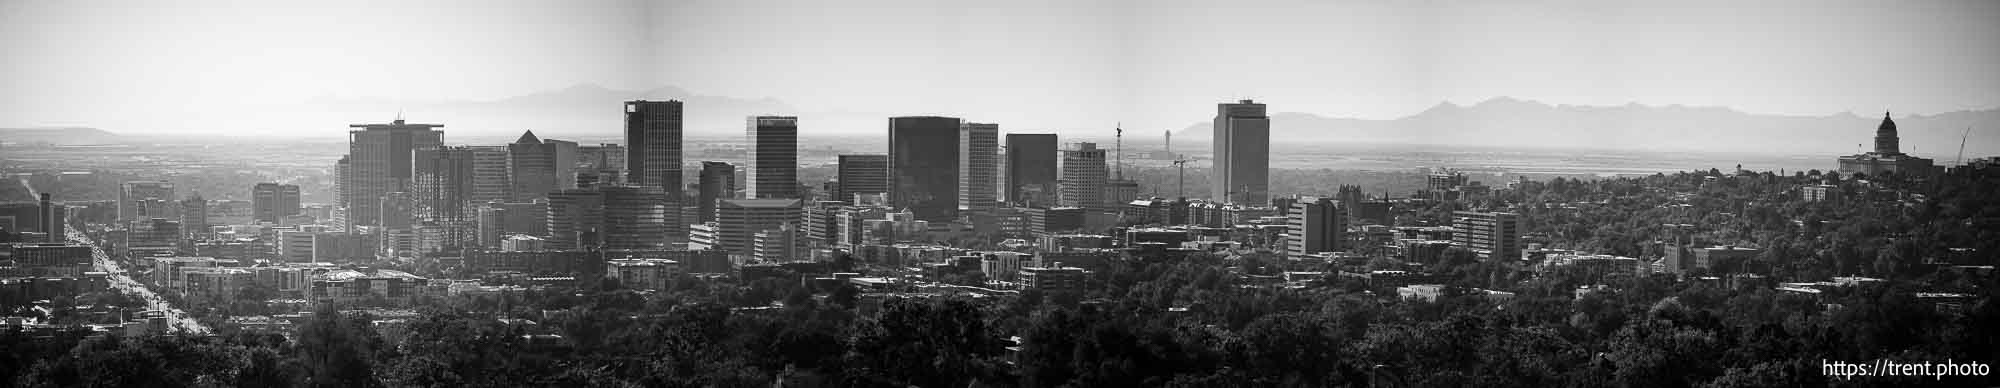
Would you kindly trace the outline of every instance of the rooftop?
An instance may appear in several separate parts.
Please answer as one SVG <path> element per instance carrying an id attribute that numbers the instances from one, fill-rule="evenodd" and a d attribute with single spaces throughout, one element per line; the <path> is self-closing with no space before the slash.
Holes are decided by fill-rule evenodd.
<path id="1" fill-rule="evenodd" d="M 343 269 L 329 272 L 318 276 L 317 279 L 328 281 L 345 281 L 357 279 L 387 279 L 391 278 L 409 280 L 423 280 L 424 278 L 405 272 L 395 270 L 381 269 Z"/>

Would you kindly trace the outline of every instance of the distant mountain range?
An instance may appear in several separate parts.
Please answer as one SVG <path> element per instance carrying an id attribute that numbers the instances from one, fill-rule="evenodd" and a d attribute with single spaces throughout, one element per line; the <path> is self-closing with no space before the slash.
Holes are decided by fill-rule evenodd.
<path id="1" fill-rule="evenodd" d="M 1774 153 L 1793 155 L 1838 155 L 1855 153 L 1859 144 L 1867 148 L 1882 117 L 1879 113 L 1846 113 L 1822 116 L 1790 116 L 1746 113 L 1726 108 L 1672 105 L 1572 106 L 1501 97 L 1468 106 L 1445 102 L 1411 116 L 1388 120 L 1344 118 L 1310 113 L 1273 112 L 1273 145 L 1296 147 L 1335 143 L 1356 145 L 1383 144 L 1557 149 L 1613 149 L 1688 152 L 1714 151 Z M 303 128 L 279 127 L 275 133 L 336 140 L 344 127 L 337 124 L 391 121 L 399 111 L 411 122 L 445 124 L 448 144 L 509 142 L 530 129 L 546 138 L 613 141 L 622 134 L 621 102 L 635 100 L 681 100 L 688 106 L 684 124 L 690 137 L 741 136 L 745 116 L 773 114 L 801 116 L 816 135 L 879 134 L 887 114 L 872 112 L 808 112 L 773 98 L 750 99 L 696 94 L 675 86 L 627 91 L 586 84 L 503 99 L 478 101 L 405 101 L 374 98 L 316 97 L 289 109 L 266 112 L 269 116 L 240 122 L 295 122 L 322 123 Z M 2000 108 L 1925 115 L 1896 115 L 1903 151 L 1949 163 L 1958 153 L 1960 137 L 1969 126 L 1974 131 L 1965 146 L 1966 158 L 2000 155 Z M 147 136 L 124 136 L 90 128 L 0 128 L 0 142 L 47 142 L 73 144 L 146 141 Z M 1175 132 L 1179 144 L 1206 144 L 1211 140 L 1212 124 L 1204 119 Z M 1126 141 L 1147 142 L 1148 135 Z"/>
<path id="2" fill-rule="evenodd" d="M 1271 113 L 1273 143 L 1328 142 L 1647 150 L 1761 152 L 1816 154 L 1852 154 L 1858 144 L 1872 148 L 1872 138 L 1883 116 L 1848 113 L 1814 117 L 1753 114 L 1720 107 L 1654 106 L 1631 104 L 1620 106 L 1587 106 L 1553 105 L 1501 96 L 1469 107 L 1445 102 L 1417 114 L 1389 121 L 1332 117 L 1306 113 Z M 1949 163 L 1956 156 L 1962 133 L 1970 126 L 1974 130 L 1966 146 L 1966 157 L 2000 154 L 2000 108 L 1925 115 L 1895 115 L 1903 151 Z M 1177 139 L 1206 144 L 1212 139 L 1212 123 L 1203 120 L 1176 132 Z"/>
<path id="3" fill-rule="evenodd" d="M 115 143 L 120 139 L 119 135 L 95 128 L 79 127 L 50 127 L 48 128 L 0 128 L 0 143 L 16 143 L 20 144 L 43 143 L 65 145 L 83 145 Z"/>

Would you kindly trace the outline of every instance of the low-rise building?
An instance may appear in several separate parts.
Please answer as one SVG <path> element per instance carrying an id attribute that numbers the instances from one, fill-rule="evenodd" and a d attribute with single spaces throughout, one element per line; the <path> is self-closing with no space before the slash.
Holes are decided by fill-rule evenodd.
<path id="1" fill-rule="evenodd" d="M 401 271 L 384 269 L 358 268 L 334 270 L 314 277 L 311 285 L 307 290 L 306 299 L 319 304 L 331 303 L 342 306 L 408 306 L 428 293 L 428 279 Z"/>
<path id="2" fill-rule="evenodd" d="M 666 290 L 670 281 L 683 273 L 681 264 L 675 260 L 657 259 L 618 259 L 607 261 L 606 277 L 617 280 L 627 288 L 645 290 Z"/>
<path id="3" fill-rule="evenodd" d="M 1019 280 L 1025 287 L 1046 292 L 1080 292 L 1086 289 L 1088 272 L 1081 268 L 1063 266 L 1059 263 L 1053 263 L 1046 267 L 1032 267 L 1022 268 L 1019 272 Z"/>

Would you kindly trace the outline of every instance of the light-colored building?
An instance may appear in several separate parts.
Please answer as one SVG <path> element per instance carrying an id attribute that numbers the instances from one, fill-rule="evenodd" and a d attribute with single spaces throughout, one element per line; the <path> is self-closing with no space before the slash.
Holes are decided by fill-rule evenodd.
<path id="1" fill-rule="evenodd" d="M 1219 103 L 1213 126 L 1213 159 L 1211 171 L 1212 199 L 1225 204 L 1235 204 L 1249 206 L 1263 206 L 1269 203 L 1268 184 L 1270 152 L 1270 120 L 1266 112 L 1266 106 L 1250 100 L 1242 100 L 1235 103 Z"/>
<path id="2" fill-rule="evenodd" d="M 383 198 L 390 193 L 411 191 L 410 184 L 413 180 L 412 158 L 416 149 L 434 148 L 442 145 L 442 125 L 430 124 L 411 124 L 399 119 L 387 124 L 353 124 L 349 133 L 350 142 L 340 191 L 340 202 L 346 210 L 346 222 L 352 225 L 394 225 L 381 219 Z"/>
<path id="3" fill-rule="evenodd" d="M 206 267 L 208 268 L 185 268 L 180 275 L 181 279 L 174 291 L 189 300 L 199 300 L 213 303 L 232 299 L 243 289 L 254 283 L 254 277 L 252 271 L 242 268 Z"/>
<path id="4" fill-rule="evenodd" d="M 803 232 L 794 224 L 785 224 L 775 228 L 770 228 L 754 233 L 752 241 L 752 259 L 761 263 L 776 263 L 800 261 L 805 261 L 809 259 L 803 241 Z"/>
<path id="5" fill-rule="evenodd" d="M 1817 185 L 1805 186 L 1801 188 L 1802 200 L 1807 202 L 1838 201 L 1839 188 L 1837 186 L 1821 184 Z"/>
<path id="6" fill-rule="evenodd" d="M 530 252 L 547 250 L 545 240 L 539 237 L 520 234 L 516 234 L 507 237 L 501 244 L 501 251 L 506 252 Z"/>
<path id="7" fill-rule="evenodd" d="M 745 199 L 743 200 L 724 200 L 718 207 L 718 245 L 721 250 L 746 257 L 753 257 L 755 253 L 754 236 L 757 232 L 803 221 L 803 212 L 800 199 Z"/>
<path id="8" fill-rule="evenodd" d="M 342 306 L 408 306 L 420 298 L 428 295 L 429 279 L 396 270 L 363 268 L 333 270 L 313 277 L 311 284 L 306 290 L 306 299 L 316 303 L 331 303 Z"/>
<path id="9" fill-rule="evenodd" d="M 683 273 L 681 264 L 677 261 L 665 259 L 618 259 L 607 261 L 606 276 L 613 279 L 617 279 L 626 288 L 642 290 L 666 290 L 670 281 Z"/>
<path id="10" fill-rule="evenodd" d="M 1059 205 L 1067 207 L 1080 207 L 1092 212 L 1116 211 L 1105 202 L 1105 186 L 1109 178 L 1105 150 L 1097 148 L 1094 143 L 1085 142 L 1076 144 L 1072 149 L 1062 151 L 1062 156 L 1059 181 Z"/>
<path id="11" fill-rule="evenodd" d="M 959 208 L 976 213 L 989 212 L 998 205 L 999 169 L 999 128 L 997 124 L 968 122 L 961 124 L 959 145 Z"/>
<path id="12" fill-rule="evenodd" d="M 1453 227 L 1456 231 L 1451 238 L 1454 243 L 1471 248 L 1481 259 L 1491 259 L 1496 258 L 1509 259 L 1521 257 L 1522 245 L 1521 241 L 1522 221 L 1516 213 L 1459 211 L 1454 213 Z"/>
<path id="13" fill-rule="evenodd" d="M 1082 268 L 1061 266 L 1061 263 L 1052 263 L 1046 267 L 1030 267 L 1022 268 L 1019 272 L 1019 278 L 1024 287 L 1044 291 L 1079 292 L 1085 290 L 1089 273 Z"/>
<path id="14" fill-rule="evenodd" d="M 1873 152 L 1839 157 L 1838 162 L 1839 173 L 1847 175 L 1862 174 L 1869 176 L 1879 176 L 1889 172 L 1907 176 L 1930 177 L 1942 172 L 1931 159 L 1921 158 L 1900 152 L 1898 128 L 1886 111 L 1884 118 L 1879 126 L 1874 141 Z"/>
<path id="15" fill-rule="evenodd" d="M 1287 217 L 1287 254 L 1292 257 L 1300 257 L 1323 252 L 1336 252 L 1344 250 L 1346 246 L 1346 216 L 1342 208 L 1331 198 L 1305 197 L 1293 204 Z"/>
<path id="16" fill-rule="evenodd" d="M 982 274 L 991 280 L 1010 281 L 1016 279 L 1024 267 L 1023 254 L 1018 252 L 1004 251 L 992 251 L 990 252 L 979 252 L 975 253 L 980 257 L 981 270 Z"/>
<path id="17" fill-rule="evenodd" d="M 694 250 L 719 249 L 720 224 L 716 222 L 709 222 L 698 224 L 690 225 L 690 234 L 689 249 Z"/>
<path id="18" fill-rule="evenodd" d="M 1397 290 L 1399 297 L 1405 300 L 1420 300 L 1428 302 L 1435 302 L 1438 297 L 1442 295 L 1445 286 L 1438 284 L 1414 284 L 1406 286 L 1398 287 Z"/>

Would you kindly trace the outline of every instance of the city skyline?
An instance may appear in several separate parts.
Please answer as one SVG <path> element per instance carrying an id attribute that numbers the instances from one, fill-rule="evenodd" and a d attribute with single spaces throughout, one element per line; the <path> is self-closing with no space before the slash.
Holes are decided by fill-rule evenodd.
<path id="1" fill-rule="evenodd" d="M 1888 110 L 1924 115 L 2000 107 L 2000 77 L 1980 70 L 2000 59 L 2000 49 L 1978 44 L 2000 36 L 2000 29 L 1980 22 L 2000 15 L 2000 5 L 1981 2 L 1933 2 L 1910 6 L 1853 2 L 1741 7 L 1714 3 L 1670 6 L 1552 2 L 1493 4 L 1262 3 L 1236 6 L 1122 3 L 990 5 L 973 11 L 932 4 L 878 2 L 845 8 L 798 2 L 769 7 L 734 4 L 618 2 L 562 4 L 519 2 L 493 7 L 345 3 L 304 10 L 281 6 L 151 8 L 18 2 L 1 9 L 0 47 L 29 55 L 0 63 L 13 90 L 0 94 L 0 126 L 85 126 L 132 134 L 200 132 L 297 136 L 353 120 L 356 112 L 329 112 L 356 101 L 385 117 L 400 106 L 425 121 L 450 123 L 469 134 L 533 129 L 560 136 L 608 128 L 517 126 L 444 112 L 424 101 L 474 102 L 532 98 L 588 84 L 616 90 L 676 89 L 659 98 L 715 96 L 777 108 L 754 113 L 814 116 L 869 115 L 877 120 L 824 120 L 821 133 L 853 133 L 871 128 L 881 117 L 915 115 L 966 117 L 1036 131 L 1076 132 L 1097 121 L 1125 121 L 1129 129 L 1177 129 L 1200 119 L 1188 106 L 1246 98 L 1280 102 L 1291 112 L 1376 120 L 1414 115 L 1442 102 L 1465 105 L 1502 97 L 1578 106 L 1713 106 L 1760 114 L 1815 116 Z M 380 30 L 351 36 L 318 32 L 321 14 L 362 24 L 381 23 Z M 135 62 L 199 76 L 170 78 L 83 69 Z M 331 57 L 296 47 L 251 57 L 240 53 L 281 41 L 311 43 L 351 54 Z M 690 107 L 691 134 L 717 130 L 691 124 L 743 115 Z M 129 121 L 90 113 L 101 104 L 126 105 L 140 111 Z M 505 47 L 454 47 L 443 43 L 461 39 L 512 39 Z M 794 56 L 828 57 L 817 72 L 793 71 Z M 752 46 L 764 61 L 719 60 Z M 508 59 L 492 66 L 463 67 L 466 58 Z M 263 37 L 218 37 L 233 31 L 268 31 Z M 1019 24 L 1038 27 L 1003 39 L 992 31 L 1015 31 Z M 880 27 L 854 27 L 870 20 L 905 20 Z M 74 37 L 74 44 L 55 45 L 40 37 Z M 86 64 L 58 64 L 53 58 L 97 59 Z M 1025 56 L 1015 44 L 1054 54 Z M 1072 97 L 1060 100 L 1038 98 L 1045 90 Z M 903 30 L 932 31 L 924 36 L 894 35 Z M 131 75 L 77 79 L 83 73 Z M 1292 12 L 1260 12 L 1282 4 Z"/>

